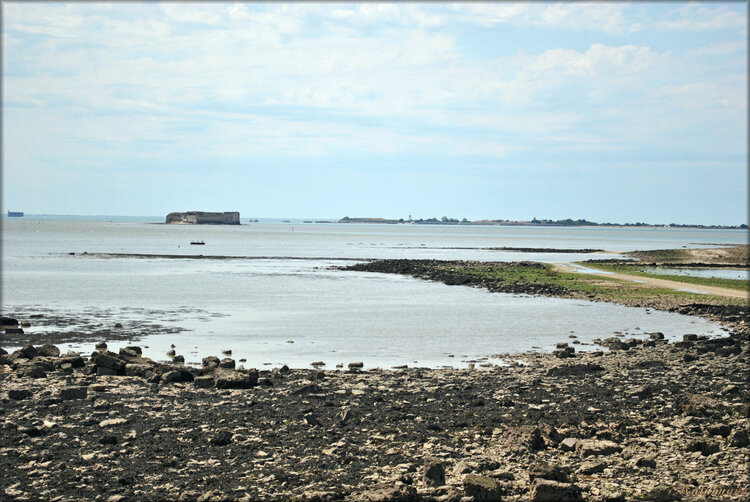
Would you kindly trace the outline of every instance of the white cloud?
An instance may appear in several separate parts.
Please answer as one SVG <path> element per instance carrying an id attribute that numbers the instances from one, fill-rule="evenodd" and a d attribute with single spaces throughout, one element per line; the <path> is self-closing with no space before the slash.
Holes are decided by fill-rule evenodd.
<path id="1" fill-rule="evenodd" d="M 330 4 L 197 4 L 124 6 L 119 4 L 17 8 L 17 4 L 6 13 L 5 41 L 34 30 L 56 34 L 54 38 L 36 37 L 21 45 L 6 44 L 7 61 L 22 61 L 24 74 L 8 74 L 4 80 L 6 102 L 33 108 L 9 115 L 8 127 L 26 119 L 48 133 L 45 139 L 61 146 L 86 144 L 84 138 L 130 153 L 152 138 L 162 138 L 154 155 L 180 155 L 188 145 L 211 155 L 235 156 L 290 151 L 319 156 L 343 151 L 388 153 L 426 151 L 457 155 L 479 152 L 494 158 L 529 150 L 529 144 L 597 151 L 668 140 L 669 125 L 645 138 L 637 124 L 658 116 L 698 125 L 719 106 L 719 117 L 737 123 L 727 109 L 745 106 L 746 79 L 717 84 L 725 75 L 691 77 L 669 51 L 658 52 L 645 45 L 592 43 L 585 51 L 554 47 L 528 54 L 486 60 L 458 50 L 454 31 L 431 29 L 459 21 L 491 26 L 507 23 L 624 32 L 635 26 L 624 15 L 626 4 L 563 4 L 469 3 L 437 8 L 422 4 Z M 741 42 L 730 42 L 695 52 L 690 71 L 700 75 L 707 56 L 744 48 Z M 603 124 L 601 134 L 588 131 L 594 116 Z M 485 137 L 504 138 L 499 143 Z"/>
<path id="2" fill-rule="evenodd" d="M 693 51 L 692 54 L 696 56 L 715 56 L 731 54 L 742 54 L 747 52 L 747 42 L 723 42 L 721 43 L 715 43 L 703 46 Z"/>
<path id="3" fill-rule="evenodd" d="M 597 30 L 617 33 L 625 30 L 625 22 L 621 12 L 628 7 L 624 4 L 606 3 L 578 3 L 566 2 L 546 6 L 539 15 L 537 22 L 549 26 L 560 28 L 569 28 L 579 30 Z"/>
<path id="4" fill-rule="evenodd" d="M 747 4 L 741 9 L 733 9 L 726 5 L 708 7 L 695 3 L 691 3 L 675 9 L 670 13 L 673 18 L 654 23 L 654 27 L 670 30 L 700 31 L 707 30 L 717 30 L 733 28 L 740 28 L 747 29 Z"/>

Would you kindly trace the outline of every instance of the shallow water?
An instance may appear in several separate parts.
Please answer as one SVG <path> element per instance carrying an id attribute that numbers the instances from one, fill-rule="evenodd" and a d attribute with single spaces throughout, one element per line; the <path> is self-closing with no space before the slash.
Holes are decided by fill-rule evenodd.
<path id="1" fill-rule="evenodd" d="M 482 290 L 433 283 L 400 276 L 332 270 L 332 266 L 352 263 L 344 258 L 399 257 L 444 259 L 569 261 L 614 255 L 565 253 L 522 253 L 481 249 L 489 247 L 599 248 L 613 250 L 677 247 L 702 241 L 707 243 L 740 240 L 740 235 L 725 231 L 701 232 L 672 229 L 596 229 L 489 227 L 437 227 L 321 224 L 317 225 L 168 226 L 141 222 L 31 221 L 3 222 L 3 313 L 63 311 L 100 318 L 105 328 L 121 320 L 137 335 L 138 321 L 182 328 L 182 333 L 146 335 L 139 341 L 148 356 L 161 360 L 172 343 L 189 363 L 230 348 L 234 359 L 246 358 L 246 367 L 284 364 L 299 367 L 321 359 L 328 367 L 362 360 L 368 367 L 465 365 L 467 361 L 498 353 L 553 349 L 556 342 L 569 341 L 571 331 L 583 343 L 610 336 L 616 331 L 635 333 L 660 331 L 675 339 L 686 333 L 719 334 L 719 327 L 701 319 L 606 304 L 490 293 Z M 81 254 L 98 253 L 202 254 L 252 257 L 229 260 L 101 257 Z M 189 246 L 191 240 L 205 240 L 206 246 Z M 112 349 L 128 343 L 109 343 Z M 90 345 L 75 348 L 90 352 Z"/>
<path id="2" fill-rule="evenodd" d="M 748 270 L 736 269 L 692 269 L 688 268 L 682 269 L 656 268 L 645 268 L 644 272 L 656 274 L 710 278 L 746 280 L 750 280 L 750 274 Z"/>

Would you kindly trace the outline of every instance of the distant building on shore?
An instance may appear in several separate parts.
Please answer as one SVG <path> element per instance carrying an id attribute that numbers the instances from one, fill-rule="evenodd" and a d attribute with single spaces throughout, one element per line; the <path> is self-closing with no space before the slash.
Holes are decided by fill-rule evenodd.
<path id="1" fill-rule="evenodd" d="M 212 212 L 190 211 L 187 212 L 173 212 L 168 214 L 165 223 L 170 224 L 215 224 L 240 225 L 240 212 Z"/>

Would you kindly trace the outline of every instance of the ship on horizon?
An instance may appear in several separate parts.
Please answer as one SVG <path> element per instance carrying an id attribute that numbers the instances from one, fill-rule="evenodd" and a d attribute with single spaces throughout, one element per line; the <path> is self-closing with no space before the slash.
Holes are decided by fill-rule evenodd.
<path id="1" fill-rule="evenodd" d="M 24 213 L 23 212 L 15 211 L 8 211 L 7 214 L 8 217 L 23 217 L 24 215 Z"/>

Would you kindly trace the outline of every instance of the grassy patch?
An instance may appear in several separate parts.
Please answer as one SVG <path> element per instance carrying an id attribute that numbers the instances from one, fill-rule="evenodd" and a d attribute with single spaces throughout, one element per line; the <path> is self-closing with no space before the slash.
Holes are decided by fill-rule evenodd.
<path id="1" fill-rule="evenodd" d="M 646 303 L 655 299 L 671 301 L 677 304 L 695 303 L 732 304 L 740 305 L 746 303 L 744 299 L 727 298 L 656 287 L 609 277 L 599 274 L 588 274 L 555 270 L 551 265 L 535 263 L 517 263 L 507 264 L 490 263 L 483 265 L 473 263 L 466 266 L 451 266 L 451 271 L 487 281 L 505 284 L 531 284 L 562 288 L 570 293 L 573 297 L 604 300 L 618 303 L 635 304 Z"/>
<path id="2" fill-rule="evenodd" d="M 701 277 L 661 274 L 645 271 L 644 266 L 636 264 L 625 264 L 619 263 L 615 264 L 599 263 L 594 264 L 586 263 L 580 263 L 580 265 L 618 273 L 628 274 L 636 276 L 668 280 L 690 284 L 727 288 L 748 291 L 750 283 L 748 280 L 735 279 L 709 278 Z M 647 268 L 654 268 L 650 266 Z"/>

